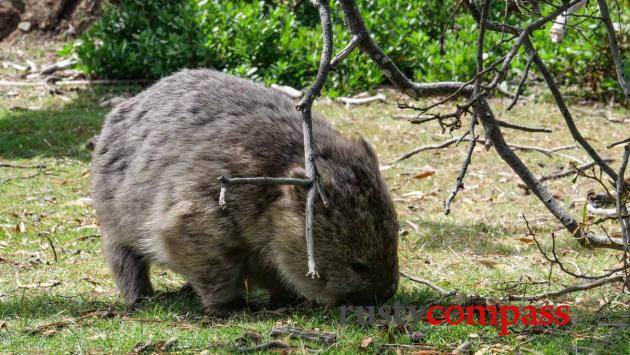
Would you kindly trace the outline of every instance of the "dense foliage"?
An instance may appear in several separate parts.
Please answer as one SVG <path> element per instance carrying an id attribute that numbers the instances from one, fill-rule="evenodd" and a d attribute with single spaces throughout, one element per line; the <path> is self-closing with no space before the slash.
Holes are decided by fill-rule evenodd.
<path id="1" fill-rule="evenodd" d="M 84 35 L 76 50 L 86 71 L 99 77 L 110 78 L 158 78 L 184 67 L 211 67 L 269 83 L 276 82 L 300 88 L 309 84 L 316 73 L 321 46 L 321 37 L 317 12 L 307 0 L 276 0 L 256 1 L 192 0 L 181 1 L 157 0 L 122 0 L 119 5 L 108 8 L 100 21 Z M 475 69 L 476 25 L 470 16 L 461 13 L 450 22 L 449 17 L 457 1 L 418 0 L 408 1 L 386 0 L 361 1 L 361 10 L 375 39 L 405 73 L 420 81 L 453 80 L 468 80 Z M 600 94 L 616 89 L 613 69 L 607 50 L 608 46 L 603 26 L 588 18 L 575 18 L 574 22 L 581 31 L 569 29 L 565 42 L 556 45 L 549 41 L 548 28 L 535 33 L 536 45 L 554 73 L 565 83 L 579 83 L 592 89 L 592 93 Z M 365 56 L 354 53 L 335 70 L 326 87 L 330 95 L 369 89 L 385 81 L 381 73 Z M 343 48 L 349 39 L 340 11 L 334 6 L 334 44 L 336 49 Z M 488 46 L 487 60 L 496 59 L 508 45 Z M 493 17 L 501 21 L 505 15 L 504 2 L 494 2 Z M 512 12 L 506 20 L 524 25 L 532 18 Z M 490 32 L 490 43 L 500 43 L 502 36 Z M 521 59 L 514 64 L 520 69 L 524 68 L 526 59 Z M 596 8 L 591 4 L 583 13 L 595 12 Z M 627 33 L 622 33 L 622 44 L 627 42 Z M 443 31 L 444 38 L 442 47 L 439 40 Z"/>

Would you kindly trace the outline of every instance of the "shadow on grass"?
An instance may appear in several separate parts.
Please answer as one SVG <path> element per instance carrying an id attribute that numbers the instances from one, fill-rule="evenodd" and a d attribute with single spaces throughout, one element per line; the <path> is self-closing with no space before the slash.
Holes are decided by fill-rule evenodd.
<path id="1" fill-rule="evenodd" d="M 188 321 L 199 320 L 204 317 L 203 308 L 197 295 L 187 287 L 159 292 L 150 298 L 140 303 L 134 308 L 127 307 L 119 296 L 108 299 L 98 299 L 87 293 L 70 296 L 50 294 L 26 295 L 22 297 L 16 294 L 12 295 L 9 300 L 0 303 L 0 319 L 21 318 L 39 319 L 61 314 L 65 316 L 79 317 L 87 312 L 98 310 L 118 312 L 139 317 L 144 315 L 161 318 L 171 318 L 175 314 L 179 320 Z M 287 315 L 298 315 L 305 318 L 316 318 L 321 319 L 325 314 L 327 319 L 338 319 L 340 306 L 325 306 L 309 303 L 305 303 L 297 306 L 277 309 L 268 309 L 266 305 L 267 298 L 263 292 L 250 292 L 247 307 L 234 312 L 224 319 L 216 319 L 217 322 L 234 321 L 273 321 L 281 319 L 286 319 Z M 418 289 L 406 290 L 400 289 L 397 293 L 387 304 L 391 305 L 396 302 L 407 305 L 426 305 L 440 297 L 431 290 L 422 290 Z"/>
<path id="2" fill-rule="evenodd" d="M 90 154 L 85 147 L 86 141 L 98 133 L 105 116 L 110 109 L 109 107 L 101 107 L 97 102 L 105 95 L 113 95 L 137 91 L 137 88 L 91 88 L 77 91 L 78 97 L 72 101 L 59 105 L 44 105 L 44 109 L 33 109 L 19 105 L 7 108 L 0 108 L 0 159 L 28 159 L 37 157 L 48 158 L 68 158 L 86 161 L 90 160 Z"/>

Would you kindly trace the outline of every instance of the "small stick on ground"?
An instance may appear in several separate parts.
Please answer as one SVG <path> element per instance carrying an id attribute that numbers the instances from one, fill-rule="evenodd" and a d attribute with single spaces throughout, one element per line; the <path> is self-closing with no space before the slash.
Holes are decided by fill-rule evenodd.
<path id="1" fill-rule="evenodd" d="M 22 180 L 34 178 L 38 176 L 44 171 L 45 167 L 45 165 L 43 165 L 39 167 L 39 169 L 34 173 L 29 175 L 23 176 L 8 177 L 0 181 L 0 185 L 1 184 L 14 180 Z"/>
<path id="2" fill-rule="evenodd" d="M 248 347 L 237 347 L 236 352 L 242 353 L 255 352 L 259 352 L 264 350 L 273 349 L 285 349 L 289 350 L 294 348 L 286 343 L 279 341 L 270 341 L 270 342 L 254 346 Z"/>
<path id="3" fill-rule="evenodd" d="M 433 289 L 439 293 L 440 295 L 444 295 L 448 294 L 448 292 L 428 280 L 414 276 L 409 275 L 403 272 L 400 272 L 400 275 L 412 281 L 420 283 L 425 285 Z"/>
<path id="4" fill-rule="evenodd" d="M 288 336 L 292 339 L 298 339 L 314 341 L 320 342 L 329 345 L 335 344 L 337 340 L 336 336 L 337 335 L 333 333 L 321 332 L 313 330 L 305 329 L 289 326 L 280 326 L 276 327 L 273 327 L 271 333 L 272 337 L 284 336 Z"/>
<path id="5" fill-rule="evenodd" d="M 338 100 L 344 103 L 347 107 L 355 105 L 363 105 L 371 103 L 376 101 L 385 102 L 386 98 L 384 95 L 380 94 L 377 95 L 368 97 L 357 98 L 353 98 L 341 97 Z"/>
<path id="6" fill-rule="evenodd" d="M 54 261 L 56 264 L 58 261 L 58 257 L 56 249 L 52 240 L 47 234 L 42 234 L 42 235 L 48 242 L 51 249 L 53 253 Z"/>
<path id="7" fill-rule="evenodd" d="M 8 163 L 0 163 L 0 168 L 7 168 L 26 169 L 44 169 L 48 167 L 44 164 L 30 165 L 19 165 Z"/>

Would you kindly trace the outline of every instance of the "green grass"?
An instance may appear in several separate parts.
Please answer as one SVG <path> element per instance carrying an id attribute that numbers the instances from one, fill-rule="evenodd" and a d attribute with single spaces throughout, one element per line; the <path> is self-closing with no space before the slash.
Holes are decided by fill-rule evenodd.
<path id="1" fill-rule="evenodd" d="M 15 96 L 0 92 L 0 162 L 18 165 L 47 165 L 34 177 L 0 182 L 0 353 L 129 353 L 137 343 L 148 340 L 165 341 L 176 335 L 178 342 L 172 350 L 184 353 L 231 352 L 244 333 L 258 332 L 267 340 L 274 324 L 285 323 L 337 333 L 338 343 L 330 347 L 287 339 L 298 347 L 303 345 L 333 353 L 357 352 L 365 335 L 374 338 L 367 351 L 376 353 L 386 343 L 410 344 L 407 333 L 391 327 L 340 325 L 339 311 L 310 305 L 288 311 L 243 310 L 222 321 L 204 317 L 196 297 L 178 291 L 184 280 L 169 270 L 154 268 L 152 274 L 158 295 L 133 311 L 126 308 L 116 291 L 101 254 L 101 243 L 92 208 L 80 204 L 80 198 L 89 197 L 89 152 L 83 147 L 86 140 L 97 133 L 107 110 L 97 104 L 102 97 L 121 94 L 119 90 L 104 88 L 62 92 L 64 99 L 24 88 Z M 468 189 L 460 192 L 448 217 L 443 214 L 441 206 L 454 184 L 467 145 L 423 153 L 383 171 L 396 200 L 403 234 L 400 245 L 400 264 L 403 271 L 432 280 L 443 288 L 498 298 L 510 293 L 535 293 L 577 282 L 553 269 L 551 284 L 525 287 L 517 281 L 547 281 L 550 268 L 533 244 L 525 240 L 526 230 L 521 215 L 525 214 L 545 247 L 549 249 L 551 232 L 558 236 L 558 249 L 567 267 L 595 273 L 618 263 L 619 253 L 606 250 L 591 250 L 580 247 L 546 211 L 539 201 L 518 187 L 519 180 L 494 152 L 478 147 L 465 182 Z M 575 352 L 630 353 L 629 298 L 613 285 L 558 299 L 571 307 L 572 324 L 540 332 L 520 326 L 513 329 L 512 335 L 500 337 L 496 327 L 466 326 L 432 326 L 421 322 L 415 329 L 425 334 L 421 343 L 448 352 L 467 339 L 482 353 L 510 352 L 570 353 Z M 416 126 L 390 118 L 397 110 L 393 93 L 389 103 L 349 109 L 336 104 L 318 104 L 316 110 L 328 116 L 345 135 L 361 134 L 374 144 L 383 165 L 415 146 L 449 139 L 436 124 Z M 514 122 L 552 128 L 554 132 L 548 135 L 505 132 L 510 142 L 549 148 L 573 143 L 555 107 L 546 101 L 531 103 L 506 113 L 503 100 L 492 100 L 498 116 Z M 593 146 L 619 162 L 622 148 L 606 149 L 606 144 L 630 135 L 630 127 L 583 113 L 593 109 L 582 105 L 575 113 L 577 123 Z M 570 178 L 546 184 L 574 215 L 579 215 L 587 192 L 599 188 L 591 182 L 580 178 L 574 185 Z M 426 305 L 440 297 L 434 291 L 403 279 L 393 302 Z M 531 152 L 517 152 L 538 176 L 568 165 L 568 158 Z M 36 175 L 38 169 L 0 168 L 0 180 Z M 437 171 L 430 178 L 416 179 L 413 175 L 429 166 Z M 264 295 L 255 292 L 249 298 L 254 306 L 264 302 Z M 33 332 L 39 326 L 70 320 L 68 324 Z M 585 153 L 576 149 L 564 153 L 586 161 Z M 415 190 L 425 194 L 422 199 L 403 196 Z M 79 319 L 88 312 L 98 310 L 95 316 Z M 607 230 L 616 230 L 613 223 L 606 223 Z M 621 117 L 625 112 L 615 111 L 611 114 Z"/>

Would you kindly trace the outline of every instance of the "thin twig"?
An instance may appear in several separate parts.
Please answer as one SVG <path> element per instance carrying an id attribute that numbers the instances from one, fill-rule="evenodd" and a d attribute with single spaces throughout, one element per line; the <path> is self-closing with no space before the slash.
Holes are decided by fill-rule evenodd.
<path id="1" fill-rule="evenodd" d="M 302 113 L 304 144 L 305 167 L 307 179 L 312 180 L 314 183 L 308 188 L 306 205 L 305 210 L 305 234 L 308 263 L 308 269 L 307 276 L 314 279 L 319 277 L 316 267 L 314 258 L 313 227 L 313 216 L 315 199 L 319 195 L 324 205 L 328 207 L 328 202 L 321 182 L 315 162 L 315 150 L 312 123 L 312 105 L 315 97 L 319 95 L 324 84 L 329 71 L 333 48 L 333 35 L 331 18 L 328 0 L 312 0 L 313 5 L 318 7 L 322 29 L 323 46 L 321 54 L 320 63 L 314 84 L 306 93 L 302 100 L 296 105 L 296 109 Z"/>
<path id="2" fill-rule="evenodd" d="M 30 165 L 19 165 L 8 163 L 0 163 L 0 168 L 7 168 L 26 169 L 44 169 L 48 167 L 44 164 Z"/>
<path id="3" fill-rule="evenodd" d="M 553 97 L 564 119 L 566 124 L 570 131 L 572 136 L 582 147 L 587 153 L 611 179 L 615 180 L 617 179 L 617 175 L 608 164 L 607 165 L 595 150 L 582 135 L 577 127 L 569 110 L 557 86 L 553 77 L 533 46 L 528 37 L 525 41 L 525 47 L 527 51 L 533 59 L 538 69 L 542 74 Z"/>
<path id="4" fill-rule="evenodd" d="M 23 176 L 8 177 L 0 181 L 0 184 L 15 180 L 21 180 L 34 178 L 40 175 L 44 170 L 46 166 L 44 165 L 40 165 L 38 169 L 35 173 L 29 175 Z"/>
<path id="5" fill-rule="evenodd" d="M 630 280 L 628 277 L 628 253 L 630 250 L 628 247 L 630 239 L 630 221 L 628 218 L 628 211 L 624 202 L 625 192 L 625 184 L 624 177 L 627 165 L 630 158 L 630 142 L 624 148 L 624 153 L 622 163 L 620 167 L 616 184 L 616 188 L 617 192 L 616 197 L 616 210 L 621 231 L 621 233 L 624 245 L 623 252 L 624 250 L 623 261 L 625 268 L 626 283 L 625 281 L 624 286 L 630 288 Z"/>
<path id="6" fill-rule="evenodd" d="M 530 127 L 516 124 L 496 119 L 497 123 L 500 127 L 501 127 L 518 130 L 528 132 L 553 133 L 551 132 L 554 132 L 550 129 L 542 127 Z"/>
<path id="7" fill-rule="evenodd" d="M 273 349 L 293 349 L 293 347 L 286 343 L 279 341 L 271 341 L 266 343 L 249 347 L 236 347 L 235 351 L 240 353 L 255 352 L 259 352 L 264 350 Z"/>
<path id="8" fill-rule="evenodd" d="M 461 138 L 454 138 L 435 144 L 421 146 L 401 155 L 397 159 L 389 164 L 394 164 L 407 159 L 423 151 L 445 148 L 455 143 L 462 141 L 469 141 L 472 140 L 468 137 L 469 131 Z M 538 152 L 546 155 L 551 156 L 560 151 L 566 150 L 575 149 L 575 145 L 562 146 L 549 149 L 535 146 L 531 146 L 509 143 L 508 146 L 513 150 L 527 151 Z M 477 138 L 477 143 L 486 144 L 485 140 L 481 138 Z M 613 161 L 610 159 L 604 159 L 608 162 Z"/>
<path id="9" fill-rule="evenodd" d="M 591 168 L 597 164 L 596 162 L 592 162 L 577 166 L 573 166 L 571 170 L 563 171 L 556 173 L 541 176 L 538 180 L 541 182 L 558 179 L 570 176 L 574 176 L 579 173 L 587 170 Z M 605 159 L 606 162 L 612 162 L 612 159 Z"/>
<path id="10" fill-rule="evenodd" d="M 428 280 L 414 276 L 409 275 L 403 272 L 400 272 L 400 275 L 412 281 L 420 283 L 425 285 L 435 290 L 436 291 L 441 295 L 446 295 L 447 293 L 445 290 Z"/>
<path id="11" fill-rule="evenodd" d="M 527 62 L 523 76 L 519 84 L 516 92 L 510 104 L 508 105 L 507 110 L 511 110 L 516 104 L 524 87 L 524 85 L 528 77 L 529 73 L 529 71 L 533 62 L 533 58 L 531 57 L 530 57 Z"/>
<path id="12" fill-rule="evenodd" d="M 630 138 L 626 138 L 626 139 L 612 143 L 607 146 L 608 149 L 615 147 L 615 146 L 623 144 L 628 143 L 630 142 Z"/>
<path id="13" fill-rule="evenodd" d="M 400 156 L 395 160 L 389 164 L 394 164 L 411 157 L 423 151 L 439 149 L 447 147 L 459 141 L 459 138 L 453 138 L 443 142 L 435 144 L 428 145 L 424 145 L 414 149 Z"/>
<path id="14" fill-rule="evenodd" d="M 337 65 L 342 61 L 355 50 L 365 35 L 364 33 L 360 33 L 353 35 L 347 46 L 342 49 L 330 62 L 330 67 L 333 68 Z"/>
<path id="15" fill-rule="evenodd" d="M 605 285 L 613 283 L 622 282 L 624 279 L 624 275 L 620 274 L 618 275 L 612 275 L 608 277 L 599 279 L 592 282 L 585 283 L 564 288 L 558 291 L 543 293 L 535 295 L 526 296 L 520 295 L 511 295 L 507 297 L 507 300 L 514 301 L 535 301 L 548 298 L 556 298 L 572 293 L 578 292 L 595 288 Z"/>
<path id="16" fill-rule="evenodd" d="M 464 189 L 464 185 L 463 180 L 465 176 L 467 169 L 471 163 L 472 157 L 473 152 L 478 139 L 478 136 L 473 136 L 475 137 L 470 139 L 470 144 L 460 171 L 456 180 L 456 184 L 453 190 L 447 198 L 444 203 L 444 214 L 447 215 L 450 213 L 450 206 L 453 200 L 456 196 L 460 189 Z M 471 134 L 474 134 L 474 124 L 476 123 L 471 123 L 471 127 L 470 130 Z"/>
<path id="17" fill-rule="evenodd" d="M 630 88 L 624 77 L 623 64 L 621 57 L 620 50 L 617 41 L 613 24 L 609 12 L 606 0 L 597 0 L 600 11 L 602 17 L 602 21 L 605 25 L 607 30 L 610 47 L 610 52 L 614 63 L 618 81 L 622 89 L 627 100 L 630 102 Z"/>
<path id="18" fill-rule="evenodd" d="M 574 272 L 567 269 L 561 261 L 557 254 L 556 247 L 556 237 L 554 233 L 551 234 L 552 245 L 551 252 L 551 257 L 544 251 L 535 234 L 532 230 L 526 217 L 522 213 L 522 218 L 524 219 L 529 235 L 531 235 L 538 249 L 545 259 L 553 266 L 554 264 L 559 266 L 560 270 L 569 275 L 576 278 L 581 279 L 595 280 L 603 278 L 608 277 L 624 269 L 623 267 L 609 270 L 606 274 L 602 275 L 593 276 Z"/>
<path id="19" fill-rule="evenodd" d="M 329 345 L 336 343 L 337 339 L 336 334 L 332 333 L 318 331 L 283 325 L 284 326 L 277 326 L 272 328 L 270 336 L 274 337 L 283 336 L 288 336 L 292 339 L 297 339 L 315 341 L 323 343 Z"/>
<path id="20" fill-rule="evenodd" d="M 48 235 L 44 233 L 42 235 L 48 242 L 51 249 L 53 253 L 54 261 L 56 264 L 58 261 L 58 257 L 56 249 L 52 240 L 49 235 Z"/>

